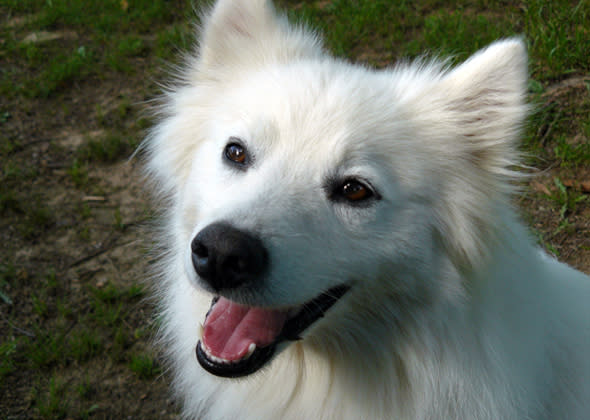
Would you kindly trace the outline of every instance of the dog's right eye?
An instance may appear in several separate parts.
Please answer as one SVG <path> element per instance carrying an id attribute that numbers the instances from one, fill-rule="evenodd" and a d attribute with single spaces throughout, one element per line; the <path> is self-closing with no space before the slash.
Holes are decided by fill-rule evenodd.
<path id="1" fill-rule="evenodd" d="M 236 141 L 231 140 L 238 140 L 232 137 L 231 137 L 229 143 L 225 146 L 224 153 L 225 158 L 230 161 L 240 166 L 245 166 L 248 162 L 248 155 L 245 147 Z"/>

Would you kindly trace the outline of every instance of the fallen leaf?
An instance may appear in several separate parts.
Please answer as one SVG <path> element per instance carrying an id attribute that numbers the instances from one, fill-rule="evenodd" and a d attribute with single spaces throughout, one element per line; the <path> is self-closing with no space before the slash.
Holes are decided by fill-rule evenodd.
<path id="1" fill-rule="evenodd" d="M 531 185 L 534 190 L 538 192 L 540 192 L 549 196 L 551 195 L 551 194 L 548 188 L 543 184 L 537 181 L 532 181 Z"/>
<path id="2" fill-rule="evenodd" d="M 575 187 L 575 180 L 571 179 L 565 179 L 567 180 L 563 180 L 562 183 L 564 186 L 570 188 Z"/>
<path id="3" fill-rule="evenodd" d="M 106 198 L 102 196 L 87 196 L 83 197 L 82 201 L 87 202 L 101 202 L 106 200 Z"/>
<path id="4" fill-rule="evenodd" d="M 24 43 L 36 43 L 50 41 L 62 38 L 63 34 L 56 32 L 38 31 L 40 32 L 34 32 L 27 35 L 22 41 Z"/>
<path id="5" fill-rule="evenodd" d="M 586 181 L 578 181 L 573 179 L 569 179 L 567 180 L 563 180 L 562 183 L 565 187 L 572 188 L 579 190 L 586 193 L 590 192 L 590 180 Z"/>

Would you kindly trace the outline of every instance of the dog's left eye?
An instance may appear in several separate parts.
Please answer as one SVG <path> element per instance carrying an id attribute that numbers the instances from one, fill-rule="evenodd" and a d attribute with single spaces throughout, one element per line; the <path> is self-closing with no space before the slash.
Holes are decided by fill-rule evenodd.
<path id="1" fill-rule="evenodd" d="M 356 179 L 347 179 L 335 189 L 333 193 L 333 198 L 356 204 L 360 204 L 360 203 L 376 197 L 376 194 L 370 186 Z"/>

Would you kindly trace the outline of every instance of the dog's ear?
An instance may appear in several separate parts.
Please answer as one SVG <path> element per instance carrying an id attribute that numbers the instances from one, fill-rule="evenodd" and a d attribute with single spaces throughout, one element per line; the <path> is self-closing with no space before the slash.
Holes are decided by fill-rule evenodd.
<path id="1" fill-rule="evenodd" d="M 441 235 L 460 263 L 471 267 L 476 261 L 482 261 L 487 249 L 491 246 L 496 228 L 495 223 L 501 224 L 502 217 L 497 210 L 509 204 L 510 193 L 514 188 L 514 179 L 522 176 L 520 172 L 514 170 L 520 163 L 518 148 L 519 135 L 528 108 L 525 102 L 527 78 L 527 56 L 523 41 L 516 38 L 497 42 L 475 54 L 465 62 L 442 76 L 431 93 L 430 110 L 422 111 L 432 116 L 428 124 L 430 131 L 430 144 L 444 166 L 444 199 L 440 204 L 439 217 L 445 226 Z"/>
<path id="2" fill-rule="evenodd" d="M 310 31 L 299 25 L 289 23 L 285 16 L 278 15 L 270 0 L 218 0 L 210 12 L 202 18 L 202 29 L 197 66 L 197 71 L 201 74 L 219 79 L 225 74 L 229 75 L 246 71 L 250 68 L 271 63 L 290 61 L 298 57 L 317 56 L 321 51 L 319 38 Z"/>
<path id="3" fill-rule="evenodd" d="M 524 100 L 526 92 L 527 76 L 527 55 L 523 41 L 517 38 L 497 42 L 478 52 L 444 77 L 439 87 L 445 98 L 445 117 L 452 122 L 458 131 L 456 147 L 461 156 L 469 159 L 481 169 L 494 174 L 505 173 L 506 168 L 515 163 L 516 150 L 521 126 L 527 110 Z"/>

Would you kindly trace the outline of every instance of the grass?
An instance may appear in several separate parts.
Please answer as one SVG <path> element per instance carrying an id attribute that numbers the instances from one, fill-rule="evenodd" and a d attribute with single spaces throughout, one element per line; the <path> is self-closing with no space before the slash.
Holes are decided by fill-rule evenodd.
<path id="1" fill-rule="evenodd" d="M 590 39 L 586 22 L 590 19 L 590 6 L 586 0 L 580 0 L 576 2 L 555 1 L 551 2 L 536 0 L 528 2 L 524 5 L 523 30 L 530 42 L 533 68 L 534 73 L 542 73 L 547 77 L 555 77 L 568 72 L 576 72 L 581 69 L 588 70 L 589 66 L 588 59 L 584 56 L 590 48 Z"/>
<path id="2" fill-rule="evenodd" d="M 8 289 L 10 285 L 11 280 L 16 277 L 16 269 L 14 263 L 0 263 L 0 299 L 4 305 L 12 305 L 13 301 L 10 296 Z"/>
<path id="3" fill-rule="evenodd" d="M 33 79 L 21 85 L 23 94 L 33 97 L 47 98 L 54 93 L 77 81 L 82 80 L 90 74 L 92 66 L 95 62 L 93 59 L 93 51 L 88 49 L 84 45 L 80 45 L 67 53 L 59 55 L 53 60 Z"/>
<path id="4" fill-rule="evenodd" d="M 54 377 L 52 377 L 49 381 L 47 385 L 39 385 L 36 401 L 36 407 L 40 418 L 53 419 L 65 418 L 68 412 L 69 403 L 66 398 L 67 390 L 66 385 Z M 46 388 L 46 392 L 42 391 Z"/>
<path id="5" fill-rule="evenodd" d="M 75 186 L 80 187 L 85 186 L 88 182 L 88 172 L 87 165 L 81 162 L 78 158 L 74 158 L 69 169 L 68 168 L 68 173 L 71 179 Z"/>
<path id="6" fill-rule="evenodd" d="M 567 136 L 562 135 L 555 139 L 555 145 L 553 150 L 556 158 L 557 158 L 562 166 L 578 166 L 578 165 L 590 163 L 590 143 L 569 144 Z"/>
<path id="7" fill-rule="evenodd" d="M 22 41 L 24 33 L 5 29 L 3 34 L 6 38 L 4 45 L 8 53 L 18 58 L 17 62 L 8 67 L 1 73 L 0 92 L 7 94 L 17 93 L 35 98 L 46 98 L 62 93 L 73 83 L 99 79 L 110 71 L 128 74 L 133 73 L 136 66 L 134 59 L 156 54 L 162 58 L 170 58 L 174 47 L 172 42 L 182 41 L 183 36 L 169 37 L 169 25 L 178 19 L 188 15 L 190 7 L 186 1 L 157 1 L 137 0 L 133 2 L 122 2 L 118 0 L 99 0 L 75 1 L 59 0 L 43 1 L 35 0 L 5 1 L 0 6 L 5 16 L 24 15 L 28 18 L 24 27 L 32 33 L 51 32 L 68 44 L 68 49 L 56 48 L 55 43 L 47 42 L 32 43 Z M 163 45 L 148 41 L 155 36 L 165 44 Z M 27 76 L 17 71 L 17 67 L 26 67 Z"/>
<path id="8" fill-rule="evenodd" d="M 572 2 L 561 0 L 551 2 L 538 0 L 524 3 L 510 2 L 498 3 L 483 1 L 476 1 L 463 4 L 452 2 L 443 7 L 431 1 L 415 3 L 411 2 L 337 0 L 331 2 L 325 7 L 320 7 L 315 3 L 303 3 L 294 15 L 310 22 L 312 26 L 326 28 L 326 39 L 331 49 L 341 56 L 358 56 L 359 49 L 364 49 L 368 45 L 379 51 L 392 50 L 396 57 L 417 57 L 425 51 L 437 52 L 444 56 L 453 55 L 459 60 L 496 39 L 516 35 L 525 35 L 532 58 L 533 78 L 547 79 L 559 76 L 565 72 L 588 71 L 590 67 L 586 52 L 590 49 L 590 39 L 586 22 L 590 17 L 590 6 L 587 1 Z"/>
<path id="9" fill-rule="evenodd" d="M 78 362 L 85 362 L 101 354 L 104 349 L 103 341 L 101 336 L 96 334 L 95 330 L 88 328 L 84 328 L 74 334 L 71 334 L 68 341 L 69 353 L 72 359 Z"/>
<path id="10" fill-rule="evenodd" d="M 146 346 L 152 326 L 146 314 L 144 288 L 129 283 L 138 261 L 122 263 L 110 253 L 101 254 L 88 265 L 75 263 L 83 256 L 97 251 L 113 237 L 129 235 L 130 228 L 121 203 L 114 201 L 121 187 L 110 187 L 103 176 L 129 157 L 152 121 L 137 115 L 138 105 L 156 94 L 156 80 L 164 80 L 161 68 L 176 63 L 178 51 L 192 45 L 190 17 L 194 17 L 191 2 L 178 0 L 0 0 L 0 151 L 0 220 L 4 243 L 0 247 L 0 326 L 0 411 L 16 418 L 121 418 L 138 415 L 113 406 L 112 391 L 104 389 L 104 376 L 120 380 L 122 393 L 149 392 L 162 370 Z M 524 152 L 537 157 L 526 162 L 549 172 L 547 184 L 549 194 L 533 194 L 540 207 L 550 208 L 554 219 L 538 233 L 542 245 L 559 256 L 564 236 L 576 230 L 576 220 L 588 211 L 589 195 L 563 184 L 590 165 L 590 7 L 589 1 L 563 1 L 493 2 L 486 0 L 464 2 L 364 0 L 301 1 L 277 0 L 293 18 L 324 31 L 326 47 L 341 57 L 383 67 L 401 59 L 414 59 L 425 52 L 460 60 L 497 38 L 517 35 L 525 38 L 530 54 L 530 98 L 535 110 L 525 130 Z M 52 41 L 24 42 L 27 36 L 46 32 L 58 37 Z M 81 143 L 63 143 L 63 128 L 80 133 Z M 89 196 L 98 196 L 105 201 L 84 201 Z M 576 85 L 559 87 L 574 77 Z M 16 399 L 11 390 L 25 388 Z"/>
<path id="11" fill-rule="evenodd" d="M 132 355 L 130 360 L 129 365 L 130 370 L 143 379 L 151 379 L 158 375 L 161 371 L 159 366 L 153 358 L 152 356 L 146 354 Z"/>
<path id="12" fill-rule="evenodd" d="M 121 159 L 122 157 L 129 156 L 138 144 L 134 139 L 130 140 L 125 136 L 126 132 L 111 131 L 98 138 L 89 139 L 82 148 L 78 150 L 79 158 L 85 162 L 100 162 L 111 163 Z"/>
<path id="13" fill-rule="evenodd" d="M 42 196 L 36 194 L 36 196 L 25 198 L 19 198 L 16 207 L 17 210 L 23 214 L 22 222 L 18 226 L 19 231 L 25 238 L 30 239 L 37 237 L 45 230 L 51 227 L 51 226 L 55 221 L 51 209 L 46 205 Z"/>
<path id="14" fill-rule="evenodd" d="M 12 341 L 8 341 L 0 344 L 0 386 L 2 383 L 2 379 L 6 376 L 11 373 L 15 370 L 15 364 L 13 358 L 16 352 L 17 346 L 16 342 Z"/>
<path id="15" fill-rule="evenodd" d="M 557 188 L 556 192 L 548 197 L 558 205 L 560 218 L 565 221 L 568 215 L 574 213 L 578 204 L 588 199 L 588 196 L 580 193 L 577 193 L 567 188 L 559 178 L 555 176 L 554 181 Z"/>

